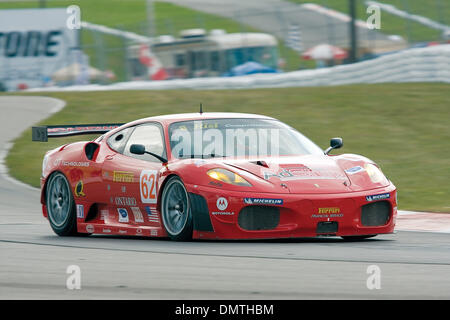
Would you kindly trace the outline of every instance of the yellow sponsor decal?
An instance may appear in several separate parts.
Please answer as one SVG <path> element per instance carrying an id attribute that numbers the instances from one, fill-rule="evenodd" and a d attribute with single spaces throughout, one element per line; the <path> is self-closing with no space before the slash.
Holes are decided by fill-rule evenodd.
<path id="1" fill-rule="evenodd" d="M 217 129 L 218 127 L 218 123 L 210 123 L 194 122 L 194 130 L 205 129 Z"/>
<path id="2" fill-rule="evenodd" d="M 333 214 L 340 213 L 340 208 L 336 207 L 333 207 L 329 208 L 319 208 L 318 213 L 321 214 Z"/>
<path id="3" fill-rule="evenodd" d="M 82 180 L 80 180 L 77 184 L 74 190 L 75 196 L 78 197 L 84 197 L 85 195 L 83 191 L 84 185 Z"/>
<path id="4" fill-rule="evenodd" d="M 132 172 L 122 171 L 114 171 L 113 174 L 113 182 L 122 182 L 126 183 L 127 182 L 131 182 L 131 184 L 134 180 L 134 175 Z"/>

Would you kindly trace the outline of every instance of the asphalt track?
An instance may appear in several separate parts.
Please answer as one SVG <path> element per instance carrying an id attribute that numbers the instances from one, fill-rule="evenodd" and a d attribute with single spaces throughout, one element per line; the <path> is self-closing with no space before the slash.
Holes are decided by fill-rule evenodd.
<path id="1" fill-rule="evenodd" d="M 8 177 L 2 165 L 0 177 L 0 299 L 228 299 L 450 299 L 450 233 L 399 231 L 395 234 L 380 236 L 360 242 L 345 242 L 338 238 L 303 239 L 276 241 L 197 241 L 186 243 L 177 243 L 165 240 L 100 236 L 80 237 L 57 237 L 41 214 L 38 190 L 25 186 Z M 8 142 L 30 126 L 63 106 L 62 101 L 40 97 L 0 97 L 0 149 L 4 155 Z M 78 265 L 81 270 L 81 290 L 68 290 L 66 286 L 68 265 Z M 368 267 L 372 265 L 379 266 L 381 288 L 369 290 L 367 286 Z"/>

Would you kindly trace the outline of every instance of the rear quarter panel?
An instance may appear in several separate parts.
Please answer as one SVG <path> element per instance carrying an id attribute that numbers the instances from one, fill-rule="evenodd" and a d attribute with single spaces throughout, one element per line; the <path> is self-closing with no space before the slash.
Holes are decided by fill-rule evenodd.
<path id="1" fill-rule="evenodd" d="M 55 172 L 59 172 L 63 173 L 69 182 L 72 192 L 76 198 L 75 189 L 78 183 L 81 183 L 83 191 L 77 193 L 82 197 L 87 194 L 86 189 L 95 181 L 101 178 L 101 170 L 98 169 L 94 161 L 90 161 L 86 156 L 84 150 L 85 145 L 89 142 L 83 141 L 61 146 L 48 152 L 44 157 L 41 184 L 41 203 L 45 205 L 45 190 L 49 177 Z"/>

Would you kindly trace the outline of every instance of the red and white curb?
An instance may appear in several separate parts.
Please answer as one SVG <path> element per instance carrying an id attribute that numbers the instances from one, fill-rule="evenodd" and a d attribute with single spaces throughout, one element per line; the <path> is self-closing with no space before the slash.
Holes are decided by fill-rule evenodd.
<path id="1" fill-rule="evenodd" d="M 450 233 L 450 213 L 435 213 L 419 212 L 405 211 L 399 210 L 397 216 L 395 231 L 412 231 L 431 232 Z"/>

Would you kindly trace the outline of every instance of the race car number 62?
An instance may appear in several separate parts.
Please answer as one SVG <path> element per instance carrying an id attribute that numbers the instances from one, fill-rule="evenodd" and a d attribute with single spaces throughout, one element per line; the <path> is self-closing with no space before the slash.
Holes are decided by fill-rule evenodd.
<path id="1" fill-rule="evenodd" d="M 156 183 L 157 171 L 155 170 L 143 170 L 140 175 L 140 189 L 141 199 L 142 203 L 155 203 L 157 202 L 156 191 Z"/>

